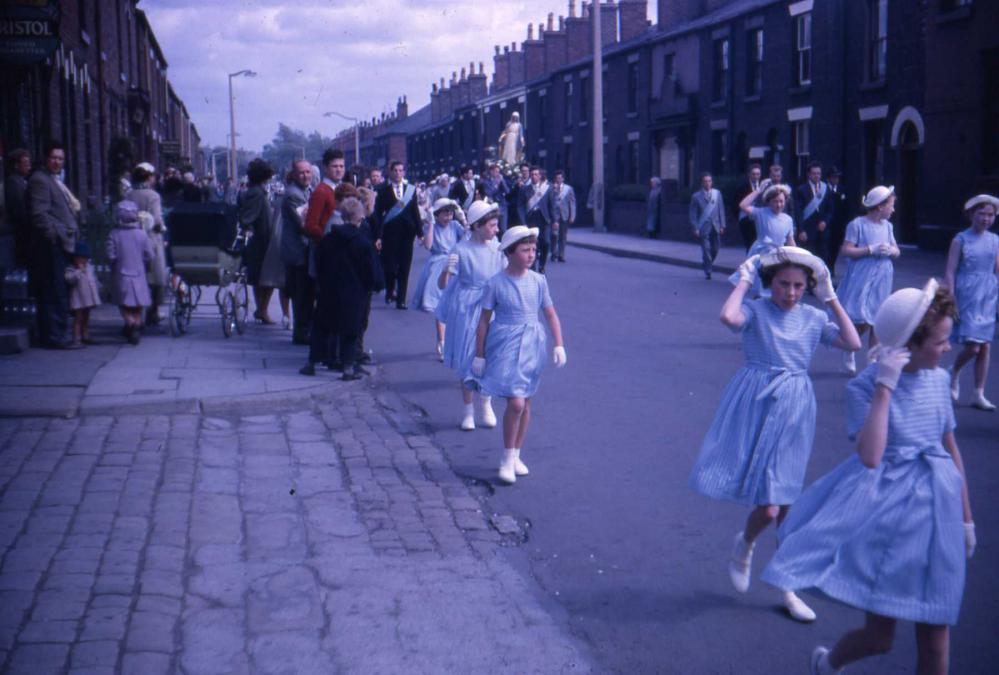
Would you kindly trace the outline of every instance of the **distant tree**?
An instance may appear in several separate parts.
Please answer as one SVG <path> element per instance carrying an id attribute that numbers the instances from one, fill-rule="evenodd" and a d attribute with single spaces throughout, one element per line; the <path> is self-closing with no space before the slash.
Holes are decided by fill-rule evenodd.
<path id="1" fill-rule="evenodd" d="M 302 131 L 294 129 L 283 123 L 279 123 L 278 130 L 271 142 L 264 146 L 261 156 L 265 159 L 281 174 L 289 169 L 293 161 L 302 158 L 304 148 L 305 158 L 312 163 L 318 163 L 323 151 L 333 142 L 331 138 L 325 137 L 318 131 L 314 131 L 308 134 Z"/>

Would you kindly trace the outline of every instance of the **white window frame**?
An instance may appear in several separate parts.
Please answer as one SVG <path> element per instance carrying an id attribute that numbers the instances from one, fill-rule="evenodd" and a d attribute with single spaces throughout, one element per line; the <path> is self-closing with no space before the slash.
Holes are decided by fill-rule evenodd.
<path id="1" fill-rule="evenodd" d="M 800 86 L 810 85 L 812 81 L 812 45 L 813 29 L 811 12 L 805 12 L 794 17 L 795 25 L 796 83 Z"/>

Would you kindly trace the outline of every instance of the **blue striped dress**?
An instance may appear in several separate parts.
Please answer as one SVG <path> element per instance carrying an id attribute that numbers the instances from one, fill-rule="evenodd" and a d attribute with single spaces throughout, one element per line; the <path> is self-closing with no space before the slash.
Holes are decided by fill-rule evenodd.
<path id="1" fill-rule="evenodd" d="M 445 227 L 436 222 L 431 226 L 435 229 L 429 257 L 425 263 L 413 292 L 410 305 L 415 309 L 432 312 L 436 309 L 443 291 L 438 288 L 438 280 L 447 263 L 448 256 L 457 244 L 465 236 L 465 229 L 456 221 L 452 221 Z"/>
<path id="2" fill-rule="evenodd" d="M 815 588 L 850 606 L 888 617 L 938 625 L 957 623 L 963 591 L 965 571 L 962 494 L 963 479 L 941 440 L 944 434 L 956 428 L 947 372 L 940 368 L 903 373 L 890 401 L 887 446 L 880 466 L 868 470 L 855 454 L 811 486 L 801 496 L 779 530 L 780 546 L 761 578 L 778 588 L 792 590 Z M 870 365 L 847 385 L 847 424 L 851 440 L 855 439 L 864 424 L 874 392 L 877 364 Z"/>
<path id="3" fill-rule="evenodd" d="M 495 238 L 486 243 L 480 243 L 471 238 L 458 243 L 453 250 L 459 257 L 457 273 L 444 291 L 436 310 L 436 316 L 446 327 L 443 355 L 445 365 L 455 370 L 462 382 L 471 376 L 471 363 L 475 353 L 475 336 L 481 312 L 482 293 L 487 281 L 505 268 L 506 260 Z"/>
<path id="4" fill-rule="evenodd" d="M 961 243 L 961 256 L 955 279 L 955 295 L 960 315 L 953 334 L 956 343 L 974 342 L 989 343 L 994 338 L 999 287 L 996 274 L 996 259 L 999 254 L 999 236 L 989 231 L 977 234 L 970 228 L 959 233 L 955 238 Z"/>
<path id="5" fill-rule="evenodd" d="M 743 304 L 742 309 L 747 319 L 742 328 L 742 344 L 746 362 L 728 384 L 688 481 L 691 488 L 710 497 L 748 505 L 790 505 L 800 494 L 814 439 L 816 407 L 814 392 L 807 370 L 819 343 L 830 345 L 839 335 L 839 328 L 819 309 L 800 303 L 790 310 L 782 310 L 770 300 L 761 298 Z"/>
<path id="6" fill-rule="evenodd" d="M 876 312 L 891 292 L 893 281 L 893 263 L 891 257 L 876 255 L 868 255 L 863 257 L 848 259 L 846 271 L 837 289 L 837 296 L 844 310 L 854 324 L 861 325 L 873 325 Z M 865 216 L 859 216 L 849 223 L 846 230 L 845 240 L 859 247 L 876 246 L 880 244 L 896 245 L 892 224 L 888 220 L 877 222 L 871 221 Z"/>
<path id="7" fill-rule="evenodd" d="M 747 258 L 756 255 L 766 253 L 786 244 L 789 237 L 794 237 L 794 225 L 792 217 L 785 213 L 774 213 L 770 207 L 755 207 L 749 217 L 754 221 L 757 236 L 748 253 Z M 757 277 L 748 295 L 769 297 L 769 291 L 762 287 L 761 281 Z M 737 286 L 739 279 L 739 274 L 737 270 L 729 278 L 730 283 Z"/>
<path id="8" fill-rule="evenodd" d="M 546 331 L 539 319 L 540 310 L 553 306 L 545 276 L 529 270 L 522 277 L 513 277 L 505 273 L 498 274 L 488 281 L 483 294 L 482 307 L 494 312 L 485 347 L 486 371 L 475 383 L 483 392 L 491 396 L 529 398 L 535 396 L 546 357 Z"/>

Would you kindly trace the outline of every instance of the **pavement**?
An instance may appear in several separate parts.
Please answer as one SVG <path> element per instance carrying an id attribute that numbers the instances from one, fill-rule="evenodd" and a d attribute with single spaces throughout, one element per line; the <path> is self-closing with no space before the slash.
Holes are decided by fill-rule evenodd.
<path id="1" fill-rule="evenodd" d="M 395 673 L 560 673 L 601 671 L 592 640 L 551 592 L 557 581 L 523 566 L 510 554 L 530 539 L 531 519 L 496 498 L 487 473 L 473 471 L 443 443 L 426 412 L 396 391 L 386 374 L 403 355 L 378 350 L 370 379 L 346 384 L 324 371 L 312 379 L 296 374 L 306 355 L 279 326 L 250 325 L 245 335 L 224 339 L 214 306 L 200 307 L 187 335 L 175 339 L 155 329 L 133 348 L 116 335 L 121 324 L 110 307 L 96 312 L 93 332 L 102 344 L 75 351 L 34 350 L 0 359 L 0 672 L 21 673 Z M 572 246 L 697 268 L 700 254 L 697 245 L 573 230 Z M 900 280 L 942 271 L 942 258 L 905 253 L 897 268 Z M 398 317 L 426 329 L 426 353 L 432 348 L 429 322 L 412 311 Z M 741 261 L 741 250 L 724 249 L 718 263 L 733 268 Z M 386 329 L 396 311 L 377 308 Z M 564 595 L 577 598 L 586 588 L 573 583 Z M 593 362 L 613 357 L 606 347 Z"/>

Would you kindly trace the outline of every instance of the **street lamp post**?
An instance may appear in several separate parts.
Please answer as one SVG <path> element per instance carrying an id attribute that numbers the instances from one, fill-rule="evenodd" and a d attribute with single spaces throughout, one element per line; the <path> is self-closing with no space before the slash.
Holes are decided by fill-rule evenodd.
<path id="1" fill-rule="evenodd" d="M 593 224 L 594 232 L 606 232 L 604 204 L 604 166 L 603 87 L 601 22 L 602 0 L 595 0 L 590 7 L 592 23 L 593 61 L 593 182 L 592 186 Z"/>
<path id="2" fill-rule="evenodd" d="M 331 111 L 324 113 L 324 117 L 338 116 L 349 121 L 354 122 L 355 140 L 355 154 L 354 163 L 360 166 L 359 141 L 359 119 L 345 115 L 335 111 Z"/>
<path id="3" fill-rule="evenodd" d="M 234 178 L 237 170 L 236 161 L 236 139 L 233 88 L 232 81 L 234 77 L 242 76 L 249 77 L 255 77 L 258 73 L 249 69 L 245 69 L 236 72 L 228 74 L 228 82 L 230 117 L 230 131 L 231 141 L 229 163 L 229 176 Z"/>
<path id="4" fill-rule="evenodd" d="M 224 154 L 228 154 L 229 150 L 221 150 L 223 151 L 211 152 L 211 161 L 212 173 L 213 179 L 217 177 L 216 161 L 216 157 Z"/>

